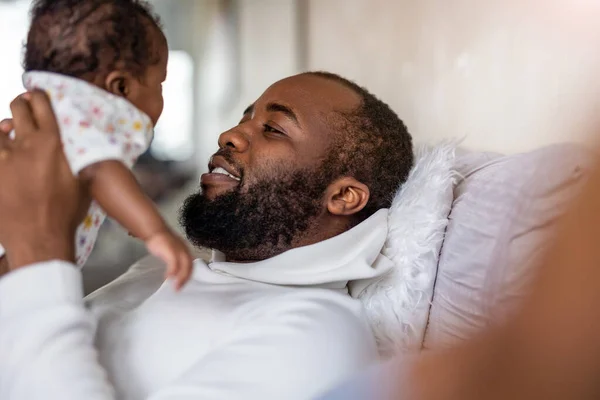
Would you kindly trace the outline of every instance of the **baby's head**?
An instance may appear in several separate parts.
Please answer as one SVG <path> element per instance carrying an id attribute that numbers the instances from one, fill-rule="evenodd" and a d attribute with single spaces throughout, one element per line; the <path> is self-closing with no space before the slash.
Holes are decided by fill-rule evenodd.
<path id="1" fill-rule="evenodd" d="M 25 48 L 24 71 L 44 71 L 62 74 L 85 80 L 116 95 L 124 97 L 149 116 L 155 125 L 163 110 L 162 84 L 166 77 L 168 54 L 167 41 L 161 29 L 159 20 L 147 2 L 142 0 L 33 0 L 32 22 Z"/>

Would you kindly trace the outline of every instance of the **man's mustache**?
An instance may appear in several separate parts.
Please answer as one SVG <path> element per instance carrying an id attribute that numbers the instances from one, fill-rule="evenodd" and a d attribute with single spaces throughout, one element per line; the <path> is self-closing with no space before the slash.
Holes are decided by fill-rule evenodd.
<path id="1" fill-rule="evenodd" d="M 225 159 L 225 161 L 233 167 L 240 173 L 240 177 L 244 177 L 244 167 L 235 161 L 233 154 L 231 150 L 227 148 L 226 148 L 218 150 L 215 154 L 214 152 L 213 157 L 219 156 Z"/>

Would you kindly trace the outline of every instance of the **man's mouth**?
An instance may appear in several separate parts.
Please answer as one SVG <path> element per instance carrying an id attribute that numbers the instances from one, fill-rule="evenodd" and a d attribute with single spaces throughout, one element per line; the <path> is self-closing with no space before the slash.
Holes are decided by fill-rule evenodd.
<path id="1" fill-rule="evenodd" d="M 224 156 L 217 155 L 212 158 L 209 164 L 209 173 L 202 175 L 201 180 L 202 186 L 218 188 L 217 191 L 228 190 L 239 186 L 241 181 L 241 174 L 236 167 L 229 163 Z"/>
<path id="2" fill-rule="evenodd" d="M 226 175 L 230 177 L 239 181 L 241 176 L 241 174 L 236 167 L 229 162 L 227 160 L 224 156 L 216 155 L 211 158 L 209 165 L 209 173 L 222 174 Z"/>
<path id="3" fill-rule="evenodd" d="M 219 167 L 217 167 L 210 171 L 210 174 L 220 174 L 225 175 L 237 181 L 240 181 L 240 178 L 234 175 L 223 168 Z"/>

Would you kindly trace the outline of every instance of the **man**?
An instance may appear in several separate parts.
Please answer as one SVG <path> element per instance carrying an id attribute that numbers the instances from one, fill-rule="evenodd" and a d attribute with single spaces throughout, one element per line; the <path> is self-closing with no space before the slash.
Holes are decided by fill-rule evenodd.
<path id="1" fill-rule="evenodd" d="M 390 270 L 391 262 L 379 253 L 387 235 L 387 208 L 395 191 L 406 178 L 412 165 L 412 140 L 403 123 L 389 107 L 360 87 L 334 74 L 309 72 L 277 82 L 244 112 L 240 124 L 219 136 L 219 150 L 211 160 L 209 173 L 202 176 L 200 193 L 192 195 L 183 206 L 180 220 L 192 244 L 216 249 L 212 263 L 196 261 L 193 277 L 180 294 L 156 275 L 156 265 L 138 265 L 124 277 L 88 299 L 89 312 L 81 301 L 81 275 L 73 266 L 73 233 L 90 200 L 82 197 L 78 181 L 71 176 L 63 157 L 54 117 L 43 93 L 30 93 L 16 99 L 11 106 L 17 138 L 13 141 L 0 134 L 0 242 L 6 246 L 9 272 L 0 281 L 0 399 L 238 399 L 311 399 L 378 360 L 374 341 L 356 297 L 366 283 Z M 7 134 L 10 122 L 1 129 Z"/>

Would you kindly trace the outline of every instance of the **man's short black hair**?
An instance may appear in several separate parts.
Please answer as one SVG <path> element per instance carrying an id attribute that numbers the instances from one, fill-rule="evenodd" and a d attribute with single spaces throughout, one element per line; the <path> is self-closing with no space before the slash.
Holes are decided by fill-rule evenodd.
<path id="1" fill-rule="evenodd" d="M 25 71 L 38 70 L 59 73 L 87 80 L 95 78 L 97 73 L 106 75 L 118 65 L 137 77 L 142 76 L 148 66 L 155 64 L 159 61 L 157 38 L 163 39 L 159 17 L 154 14 L 148 2 L 141 0 L 34 0 L 31 11 L 31 26 L 25 47 L 24 66 Z"/>
<path id="2" fill-rule="evenodd" d="M 334 177 L 351 176 L 369 187 L 370 191 L 370 198 L 367 205 L 356 217 L 353 225 L 360 223 L 380 209 L 390 207 L 395 193 L 406 180 L 414 162 L 412 139 L 404 123 L 391 108 L 364 88 L 345 78 L 329 72 L 310 72 L 307 74 L 337 82 L 354 91 L 361 99 L 359 106 L 350 112 L 340 111 L 333 123 L 337 125 L 334 130 L 338 133 L 331 146 L 325 168 L 334 168 L 331 172 Z"/>

